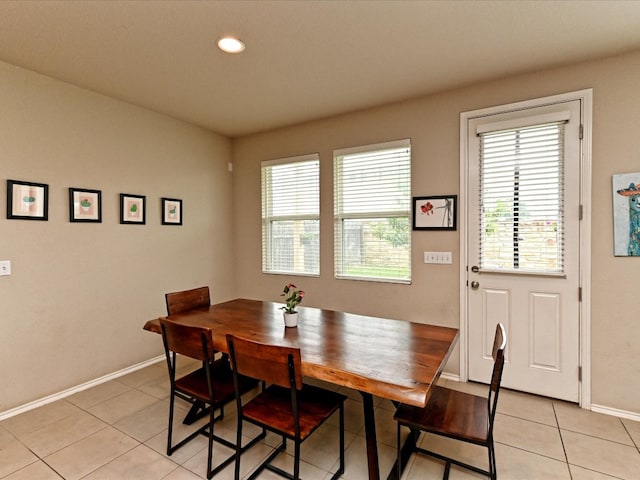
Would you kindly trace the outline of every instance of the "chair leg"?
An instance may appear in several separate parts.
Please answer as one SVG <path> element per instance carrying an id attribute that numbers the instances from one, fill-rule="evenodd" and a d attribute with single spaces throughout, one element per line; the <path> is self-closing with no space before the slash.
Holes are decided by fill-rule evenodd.
<path id="1" fill-rule="evenodd" d="M 445 465 L 444 475 L 443 476 L 443 480 L 448 480 L 450 471 L 451 464 L 448 460 Z"/>
<path id="2" fill-rule="evenodd" d="M 341 403 L 339 410 L 339 429 L 340 427 L 339 435 L 340 457 L 340 463 L 339 474 L 342 475 L 345 469 L 345 449 L 344 426 L 344 403 Z"/>
<path id="3" fill-rule="evenodd" d="M 237 428 L 236 445 L 236 456 L 235 463 L 234 480 L 240 480 L 240 461 L 242 450 L 241 446 L 242 436 L 242 425 L 243 421 L 240 414 L 238 414 Z"/>
<path id="4" fill-rule="evenodd" d="M 173 419 L 174 415 L 174 405 L 175 399 L 174 395 L 175 393 L 173 389 L 171 389 L 170 396 L 170 404 L 169 415 L 168 426 L 167 449 L 167 454 L 169 457 L 173 453 L 172 446 Z"/>
<path id="5" fill-rule="evenodd" d="M 207 471 L 207 477 L 208 479 L 212 478 L 213 474 L 212 468 L 213 458 L 213 452 L 214 430 L 214 425 L 215 421 L 214 408 L 210 406 L 210 420 L 208 440 L 208 448 Z"/>
<path id="6" fill-rule="evenodd" d="M 489 468 L 490 476 L 491 480 L 497 480 L 497 470 L 493 438 L 490 438 L 488 446 L 489 464 Z"/>
<path id="7" fill-rule="evenodd" d="M 396 476 L 397 480 L 401 480 L 402 470 L 402 458 L 401 460 L 402 455 L 401 450 L 402 452 L 401 437 L 401 427 L 399 423 L 397 423 L 397 452 L 396 469 L 397 471 Z"/>
<path id="8" fill-rule="evenodd" d="M 299 480 L 300 470 L 300 455 L 301 447 L 300 442 L 299 440 L 295 440 L 294 451 L 294 463 L 293 476 L 293 480 Z"/>

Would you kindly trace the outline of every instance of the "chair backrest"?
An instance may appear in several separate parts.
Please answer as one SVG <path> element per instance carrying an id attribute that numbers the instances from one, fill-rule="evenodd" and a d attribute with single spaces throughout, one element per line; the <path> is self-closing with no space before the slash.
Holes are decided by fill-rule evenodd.
<path id="1" fill-rule="evenodd" d="M 488 398 L 489 427 L 491 431 L 497 407 L 497 403 L 501 381 L 504 364 L 504 352 L 507 341 L 507 337 L 505 328 L 502 323 L 497 323 L 492 352 L 494 363 Z"/>
<path id="2" fill-rule="evenodd" d="M 274 384 L 286 388 L 302 389 L 303 384 L 300 349 L 290 347 L 265 344 L 227 334 L 227 341 L 232 367 L 239 374 L 265 381 L 270 384 Z"/>
<path id="3" fill-rule="evenodd" d="M 196 308 L 206 307 L 210 307 L 210 294 L 208 286 L 205 286 L 189 290 L 169 293 L 165 294 L 165 297 L 168 315 L 172 315 Z"/>
<path id="4" fill-rule="evenodd" d="M 214 356 L 212 331 L 208 328 L 177 323 L 165 318 L 161 318 L 160 322 L 165 351 L 168 357 L 171 352 L 177 353 L 198 360 L 209 363 L 213 361 Z"/>

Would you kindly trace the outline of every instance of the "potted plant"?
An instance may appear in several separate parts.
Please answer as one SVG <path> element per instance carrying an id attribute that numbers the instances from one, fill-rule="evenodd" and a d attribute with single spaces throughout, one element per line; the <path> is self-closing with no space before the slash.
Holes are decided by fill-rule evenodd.
<path id="1" fill-rule="evenodd" d="M 25 206 L 28 211 L 32 211 L 35 204 L 36 199 L 34 196 L 26 195 L 28 196 L 24 196 L 22 200 L 23 200 Z"/>
<path id="2" fill-rule="evenodd" d="M 83 211 L 87 212 L 91 206 L 91 203 L 89 199 L 88 198 L 84 198 L 80 203 L 81 207 Z"/>
<path id="3" fill-rule="evenodd" d="M 285 297 L 285 306 L 281 307 L 284 312 L 284 322 L 286 327 L 297 327 L 298 313 L 296 310 L 296 306 L 303 301 L 305 293 L 304 291 L 300 290 L 293 284 L 286 284 L 281 295 L 281 296 Z"/>

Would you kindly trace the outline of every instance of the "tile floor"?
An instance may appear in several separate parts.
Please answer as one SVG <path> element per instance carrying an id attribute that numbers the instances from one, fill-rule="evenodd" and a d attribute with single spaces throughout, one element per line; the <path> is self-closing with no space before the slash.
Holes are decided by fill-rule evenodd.
<path id="1" fill-rule="evenodd" d="M 204 437 L 197 438 L 169 457 L 164 454 L 168 411 L 168 383 L 165 363 L 160 363 L 0 422 L 0 480 L 98 479 L 184 480 L 205 478 L 206 441 Z M 583 410 L 574 405 L 502 389 L 495 428 L 496 451 L 499 479 L 546 480 L 573 480 L 640 479 L 640 423 Z M 305 480 L 326 480 L 338 462 L 337 419 L 332 419 L 303 444 L 301 474 Z M 346 405 L 346 470 L 343 478 L 350 480 L 366 479 L 367 474 L 362 408 L 358 392 L 348 391 L 349 399 Z M 376 418 L 381 472 L 388 472 L 395 459 L 395 428 L 392 403 L 379 399 L 376 403 Z M 413 455 L 407 466 L 402 480 L 442 479 L 443 467 L 436 459 Z M 485 450 L 439 439 L 423 438 L 434 449 L 456 454 L 467 460 L 486 464 Z M 242 456 L 241 471 L 244 479 L 278 441 L 268 435 L 264 442 L 259 443 Z M 216 424 L 217 434 L 235 440 L 235 416 L 230 404 L 223 421 Z M 484 394 L 485 386 L 444 381 L 448 386 Z M 485 478 L 453 467 L 450 476 L 452 480 Z M 217 480 L 233 479 L 233 464 L 215 476 Z M 214 462 L 229 450 L 215 445 Z M 283 454 L 278 460 L 287 468 L 292 457 Z M 263 472 L 259 478 L 268 479 L 280 478 L 269 472 Z M 179 432 L 184 428 L 179 422 L 176 427 Z M 186 412 L 184 403 L 179 407 Z"/>

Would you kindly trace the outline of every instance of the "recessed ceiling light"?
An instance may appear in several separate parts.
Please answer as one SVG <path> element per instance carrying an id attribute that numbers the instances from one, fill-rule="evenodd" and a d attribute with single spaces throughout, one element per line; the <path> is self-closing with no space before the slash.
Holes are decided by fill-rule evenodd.
<path id="1" fill-rule="evenodd" d="M 218 40 L 217 44 L 219 48 L 223 51 L 227 53 L 239 53 L 245 50 L 245 44 L 237 38 L 231 37 L 223 37 Z"/>

